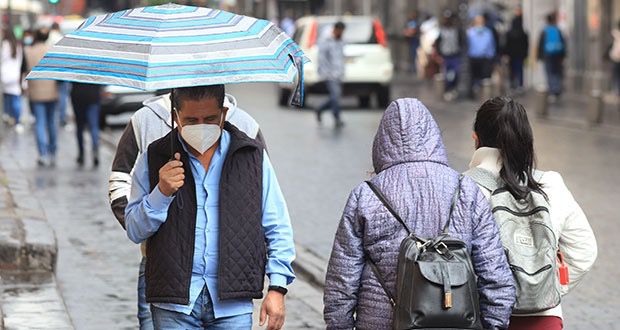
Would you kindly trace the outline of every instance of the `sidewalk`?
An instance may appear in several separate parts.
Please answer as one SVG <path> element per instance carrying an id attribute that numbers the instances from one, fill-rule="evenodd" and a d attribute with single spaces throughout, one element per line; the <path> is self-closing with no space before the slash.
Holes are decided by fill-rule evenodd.
<path id="1" fill-rule="evenodd" d="M 603 106 L 602 123 L 593 126 L 588 120 L 588 108 L 590 104 L 590 94 L 566 91 L 556 103 L 549 103 L 548 117 L 542 119 L 538 114 L 536 90 L 531 87 L 525 94 L 512 96 L 525 106 L 533 121 L 540 121 L 549 124 L 571 128 L 575 128 L 607 134 L 620 134 L 620 98 L 613 93 L 605 91 L 602 95 Z M 400 73 L 395 75 L 393 83 L 393 98 L 402 97 L 414 97 L 421 95 L 424 102 L 442 109 L 455 107 L 459 105 L 466 109 L 477 109 L 483 101 L 479 99 L 468 99 L 462 96 L 453 102 L 445 102 L 438 94 L 434 80 L 423 80 L 411 78 L 407 73 Z M 413 96 L 411 90 L 416 91 Z"/>
<path id="2" fill-rule="evenodd" d="M 0 139 L 0 328 L 11 329 L 41 328 L 72 329 L 73 326 L 59 291 L 55 275 L 58 248 L 54 231 L 50 225 L 37 199 L 32 196 L 32 188 L 27 178 L 5 144 L 7 128 L 3 128 L 3 134 Z"/>

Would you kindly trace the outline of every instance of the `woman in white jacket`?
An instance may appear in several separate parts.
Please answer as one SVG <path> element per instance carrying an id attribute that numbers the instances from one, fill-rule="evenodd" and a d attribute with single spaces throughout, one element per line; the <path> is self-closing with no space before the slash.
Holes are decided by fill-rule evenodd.
<path id="1" fill-rule="evenodd" d="M 16 39 L 11 29 L 4 28 L 3 33 L 3 39 L 1 45 L 1 77 L 3 93 L 4 111 L 15 124 L 15 128 L 18 133 L 23 132 L 23 127 L 20 122 L 21 110 L 21 101 L 22 87 L 21 70 L 23 57 L 23 53 L 21 45 Z"/>
<path id="2" fill-rule="evenodd" d="M 473 133 L 476 149 L 470 164 L 470 168 L 481 168 L 493 174 L 499 182 L 503 183 L 511 194 L 519 200 L 533 191 L 546 195 L 550 210 L 549 214 L 554 233 L 569 269 L 569 284 L 562 286 L 562 294 L 565 294 L 577 285 L 591 268 L 597 256 L 596 239 L 584 213 L 568 189 L 559 173 L 548 171 L 534 177 L 535 161 L 532 130 L 524 107 L 510 98 L 496 97 L 485 102 L 477 112 Z M 511 316 L 510 329 L 563 329 L 561 304 L 554 308 L 533 314 Z M 486 196 L 490 197 L 491 192 L 480 186 Z"/>

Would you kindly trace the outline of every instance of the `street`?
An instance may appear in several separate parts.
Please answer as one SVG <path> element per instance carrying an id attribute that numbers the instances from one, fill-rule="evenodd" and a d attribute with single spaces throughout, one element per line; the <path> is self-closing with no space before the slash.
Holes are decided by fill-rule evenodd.
<path id="1" fill-rule="evenodd" d="M 107 183 L 113 150 L 109 145 L 120 137 L 122 126 L 105 131 L 104 138 L 108 142 L 101 151 L 101 166 L 97 170 L 87 166 L 80 170 L 75 163 L 76 151 L 74 133 L 70 128 L 60 132 L 58 166 L 53 169 L 37 169 L 33 134 L 28 130 L 20 136 L 12 132 L 6 135 L 2 143 L 26 174 L 57 236 L 59 249 L 57 279 L 71 319 L 76 329 L 136 329 L 136 280 L 140 255 L 138 247 L 129 241 L 109 209 L 107 195 Z M 357 99 L 347 97 L 343 116 L 346 126 L 340 130 L 334 130 L 330 114 L 324 113 L 324 124 L 318 125 L 312 111 L 276 107 L 276 88 L 270 84 L 231 86 L 227 92 L 236 96 L 240 106 L 250 113 L 261 125 L 277 175 L 288 203 L 297 243 L 308 249 L 326 264 L 330 254 L 334 233 L 349 192 L 357 184 L 372 175 L 371 150 L 373 137 L 382 113 L 379 109 L 357 109 Z M 620 161 L 620 134 L 617 115 L 612 113 L 609 126 L 590 129 L 578 123 L 578 107 L 564 100 L 567 111 L 552 109 L 552 119 L 540 120 L 532 114 L 539 168 L 558 170 L 588 216 L 598 240 L 599 256 L 594 268 L 579 288 L 569 294 L 563 302 L 566 329 L 617 329 L 617 314 L 614 309 L 620 298 L 609 294 L 609 284 L 620 276 L 620 268 L 613 253 L 620 245 L 614 234 L 620 231 L 613 202 L 620 200 L 620 177 L 615 172 Z M 442 129 L 451 164 L 458 170 L 465 170 L 474 147 L 471 138 L 471 125 L 477 104 L 469 101 L 448 104 L 435 101 L 432 91 L 422 83 L 403 82 L 395 85 L 393 97 L 418 96 L 428 106 Z M 288 299 L 287 329 L 324 328 L 320 311 L 322 302 L 319 289 L 312 287 L 302 279 L 298 279 Z M 307 102 L 312 107 L 322 101 L 322 96 L 313 96 Z M 531 100 L 525 98 L 526 107 Z"/>
<path id="2" fill-rule="evenodd" d="M 244 86 L 231 86 L 227 92 L 235 95 L 240 105 L 260 122 L 281 185 L 287 200 L 298 244 L 308 248 L 327 263 L 338 221 L 350 190 L 372 175 L 371 149 L 374 135 L 383 111 L 376 109 L 358 109 L 355 97 L 344 100 L 345 110 L 343 116 L 346 126 L 341 130 L 334 130 L 330 114 L 324 113 L 324 125 L 317 125 L 313 111 L 279 108 L 276 104 L 275 89 L 269 85 L 253 85 L 251 89 Z M 598 241 L 599 255 L 593 270 L 579 287 L 566 298 L 564 304 L 566 329 L 582 329 L 595 324 L 597 328 L 616 329 L 613 304 L 602 304 L 601 301 L 615 300 L 606 294 L 605 284 L 620 274 L 620 268 L 615 263 L 612 252 L 619 243 L 613 236 L 620 228 L 615 220 L 612 201 L 620 200 L 620 177 L 614 171 L 620 162 L 620 133 L 617 126 L 590 129 L 582 123 L 583 112 L 578 104 L 567 100 L 551 110 L 551 119 L 540 121 L 528 106 L 534 102 L 526 97 L 523 104 L 529 109 L 534 131 L 539 168 L 557 171 L 562 174 L 567 185 L 588 216 Z M 395 86 L 393 98 L 418 96 L 430 109 L 442 130 L 452 166 L 461 171 L 467 168 L 473 148 L 471 133 L 474 116 L 478 103 L 467 101 L 450 104 L 436 101 L 431 89 L 423 83 L 403 83 Z M 311 96 L 308 101 L 308 106 L 314 106 L 324 99 L 320 96 Z M 614 126 L 620 123 L 619 112 L 611 112 L 610 121 Z M 120 131 L 116 130 L 110 134 L 120 135 Z"/>

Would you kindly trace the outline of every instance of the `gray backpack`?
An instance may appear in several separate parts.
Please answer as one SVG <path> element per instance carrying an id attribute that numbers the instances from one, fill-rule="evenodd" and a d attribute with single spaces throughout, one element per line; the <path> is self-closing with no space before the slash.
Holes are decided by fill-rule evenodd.
<path id="1" fill-rule="evenodd" d="M 531 192 L 525 200 L 518 200 L 507 190 L 503 182 L 488 171 L 480 168 L 474 168 L 464 173 L 481 186 L 491 192 L 490 202 L 493 214 L 500 229 L 501 240 L 516 282 L 517 294 L 513 314 L 525 314 L 534 313 L 550 309 L 559 305 L 561 297 L 556 257 L 558 250 L 558 244 L 553 230 L 549 212 L 549 203 L 543 195 L 537 192 Z M 535 171 L 534 176 L 538 179 L 542 176 L 543 172 Z"/>

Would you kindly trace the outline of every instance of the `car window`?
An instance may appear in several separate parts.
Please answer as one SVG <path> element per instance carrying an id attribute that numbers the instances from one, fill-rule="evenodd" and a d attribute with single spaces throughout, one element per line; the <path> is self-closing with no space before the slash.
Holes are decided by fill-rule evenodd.
<path id="1" fill-rule="evenodd" d="M 372 21 L 368 20 L 353 20 L 344 22 L 346 27 L 343 36 L 344 42 L 348 44 L 373 44 L 377 43 L 376 37 L 374 37 Z M 323 22 L 319 23 L 318 31 L 321 41 L 329 37 L 333 28 L 335 21 L 331 22 Z"/>

